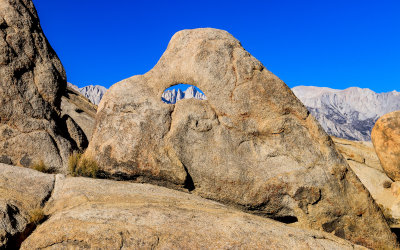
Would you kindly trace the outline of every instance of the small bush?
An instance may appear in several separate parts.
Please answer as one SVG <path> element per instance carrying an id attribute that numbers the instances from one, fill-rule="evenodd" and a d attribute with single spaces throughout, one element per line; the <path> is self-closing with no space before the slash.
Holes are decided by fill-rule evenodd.
<path id="1" fill-rule="evenodd" d="M 387 180 L 383 183 L 383 187 L 386 189 L 391 188 L 392 182 L 391 181 L 387 181 Z"/>
<path id="2" fill-rule="evenodd" d="M 83 154 L 79 153 L 73 153 L 69 158 L 69 173 L 73 176 L 80 176 L 91 177 L 93 178 L 97 177 L 99 169 L 96 161 L 91 158 L 87 156 L 83 156 Z"/>
<path id="3" fill-rule="evenodd" d="M 44 212 L 42 208 L 34 208 L 36 209 L 32 209 L 29 213 L 30 219 L 30 223 L 37 225 L 45 218 L 45 216 Z"/>
<path id="4" fill-rule="evenodd" d="M 78 167 L 79 161 L 82 156 L 82 153 L 80 153 L 74 152 L 73 154 L 69 156 L 69 163 L 68 161 L 69 173 L 73 176 L 77 176 L 77 172 L 76 172 Z"/>
<path id="5" fill-rule="evenodd" d="M 45 173 L 53 173 L 55 172 L 53 168 L 46 166 L 43 160 L 39 160 L 41 161 L 34 163 L 31 167 L 32 169 Z"/>

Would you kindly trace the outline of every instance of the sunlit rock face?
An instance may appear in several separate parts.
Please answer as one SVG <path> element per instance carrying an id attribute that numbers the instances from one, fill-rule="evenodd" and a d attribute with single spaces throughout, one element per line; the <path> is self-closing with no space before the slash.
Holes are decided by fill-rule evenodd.
<path id="1" fill-rule="evenodd" d="M 400 181 L 400 111 L 396 111 L 387 114 L 381 117 L 376 123 L 372 131 L 372 141 L 383 168 L 386 173 L 391 179 L 396 181 Z"/>
<path id="2" fill-rule="evenodd" d="M 99 105 L 94 132 L 86 154 L 96 159 L 105 176 L 120 179 L 131 179 L 142 182 L 149 182 L 178 189 L 185 189 L 201 196 L 300 227 L 327 231 L 365 246 L 394 245 L 395 239 L 381 212 L 367 191 L 334 146 L 332 140 L 284 82 L 270 72 L 243 48 L 238 40 L 225 31 L 213 29 L 183 30 L 175 34 L 157 65 L 146 74 L 132 77 L 113 85 L 107 92 Z M 187 99 L 181 100 L 174 105 L 164 103 L 161 98 L 165 89 L 178 83 L 194 84 L 207 95 L 207 100 Z"/>
<path id="3" fill-rule="evenodd" d="M 121 182 L 107 180 L 72 177 L 63 178 L 58 175 L 55 181 L 55 189 L 45 208 L 50 217 L 26 239 L 21 246 L 21 250 L 42 249 L 50 248 L 55 249 L 230 249 L 263 249 L 267 247 L 274 249 L 347 249 L 352 250 L 364 248 L 337 237 L 328 233 L 302 229 L 293 227 L 262 217 L 248 214 L 215 202 L 190 194 L 148 184 Z"/>
<path id="4" fill-rule="evenodd" d="M 384 93 L 376 93 L 369 89 L 353 87 L 343 90 L 332 89 L 324 87 L 302 86 L 291 88 L 295 95 L 301 100 L 311 113 L 319 122 L 327 133 L 338 137 L 353 140 L 366 141 L 371 140 L 371 131 L 378 118 L 385 114 L 396 110 L 400 110 L 400 93 L 395 91 Z"/>

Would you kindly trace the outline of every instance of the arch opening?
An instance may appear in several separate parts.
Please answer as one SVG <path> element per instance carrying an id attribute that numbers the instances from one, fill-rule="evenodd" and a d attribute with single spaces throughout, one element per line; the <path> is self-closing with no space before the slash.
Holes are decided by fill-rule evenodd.
<path id="1" fill-rule="evenodd" d="M 180 100 L 193 98 L 201 100 L 207 100 L 207 98 L 202 90 L 195 86 L 187 84 L 185 84 L 179 83 L 181 84 L 174 85 L 164 90 L 161 99 L 164 103 L 170 104 L 174 104 Z"/>

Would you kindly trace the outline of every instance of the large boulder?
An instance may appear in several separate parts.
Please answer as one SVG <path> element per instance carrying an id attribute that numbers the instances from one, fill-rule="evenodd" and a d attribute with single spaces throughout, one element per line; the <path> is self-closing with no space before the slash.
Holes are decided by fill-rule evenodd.
<path id="1" fill-rule="evenodd" d="M 54 186 L 55 179 L 54 175 L 45 174 L 32 170 L 24 168 L 6 165 L 0 163 L 0 249 L 16 249 L 24 239 L 34 228 L 36 223 L 40 222 L 40 212 L 43 207 L 50 196 Z"/>
<path id="2" fill-rule="evenodd" d="M 161 59 L 153 69 L 144 75 L 135 76 L 118 83 L 111 87 L 100 102 L 96 119 L 96 125 L 86 155 L 97 160 L 103 175 L 108 177 L 154 183 L 179 189 L 187 189 L 193 193 L 254 213 L 305 228 L 323 230 L 366 246 L 395 245 L 395 240 L 379 208 L 338 151 L 330 138 L 286 85 L 243 49 L 239 41 L 225 31 L 213 29 L 183 30 L 174 35 Z M 165 104 L 161 99 L 164 89 L 179 83 L 184 83 L 198 86 L 209 99 L 202 101 L 193 99 L 181 100 L 175 105 Z"/>
<path id="3" fill-rule="evenodd" d="M 379 118 L 372 130 L 371 137 L 374 146 L 382 166 L 387 175 L 393 180 L 400 181 L 400 111 L 396 111 L 386 114 L 380 118 Z"/>
<path id="4" fill-rule="evenodd" d="M 151 185 L 80 178 L 65 178 L 57 176 L 55 188 L 52 196 L 46 206 L 46 212 L 50 215 L 49 219 L 42 224 L 23 242 L 21 249 L 164 249 L 262 249 L 266 248 L 281 249 L 361 249 L 363 248 L 327 233 L 309 230 L 298 229 L 272 220 L 249 214 L 230 208 L 218 203 L 185 193 Z"/>
<path id="5" fill-rule="evenodd" d="M 59 116 L 61 96 L 65 91 L 66 85 L 66 77 L 64 69 L 56 54 L 49 44 L 42 31 L 36 11 L 31 0 L 0 0 L 0 7 L 0 146 L 0 162 L 21 166 L 29 167 L 37 162 L 43 161 L 48 167 L 61 171 L 65 170 L 70 152 L 77 146 L 68 133 L 65 122 Z"/>

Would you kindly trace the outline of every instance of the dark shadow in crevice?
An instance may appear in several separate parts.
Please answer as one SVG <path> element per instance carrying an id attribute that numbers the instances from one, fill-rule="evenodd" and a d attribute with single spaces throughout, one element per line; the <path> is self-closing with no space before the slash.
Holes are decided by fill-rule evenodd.
<path id="1" fill-rule="evenodd" d="M 392 233 L 394 233 L 395 234 L 397 238 L 397 242 L 399 243 L 400 235 L 400 228 L 391 228 Z"/>
<path id="2" fill-rule="evenodd" d="M 283 216 L 281 217 L 271 217 L 271 219 L 287 224 L 291 224 L 297 222 L 298 222 L 298 218 L 294 216 Z"/>
<path id="3" fill-rule="evenodd" d="M 49 217 L 50 216 L 44 216 L 41 220 L 35 223 L 30 223 L 26 226 L 24 231 L 16 233 L 17 234 L 5 236 L 10 240 L 8 240 L 8 244 L 4 246 L 5 247 L 0 249 L 4 249 L 9 250 L 19 249 L 22 244 L 33 232 L 37 227 L 38 226 L 46 221 Z"/>
<path id="4" fill-rule="evenodd" d="M 188 171 L 188 170 L 185 165 L 184 168 L 184 169 L 187 175 L 186 174 L 186 178 L 184 182 L 184 186 L 183 187 L 189 191 L 193 191 L 195 188 L 195 186 L 192 178 Z"/>

